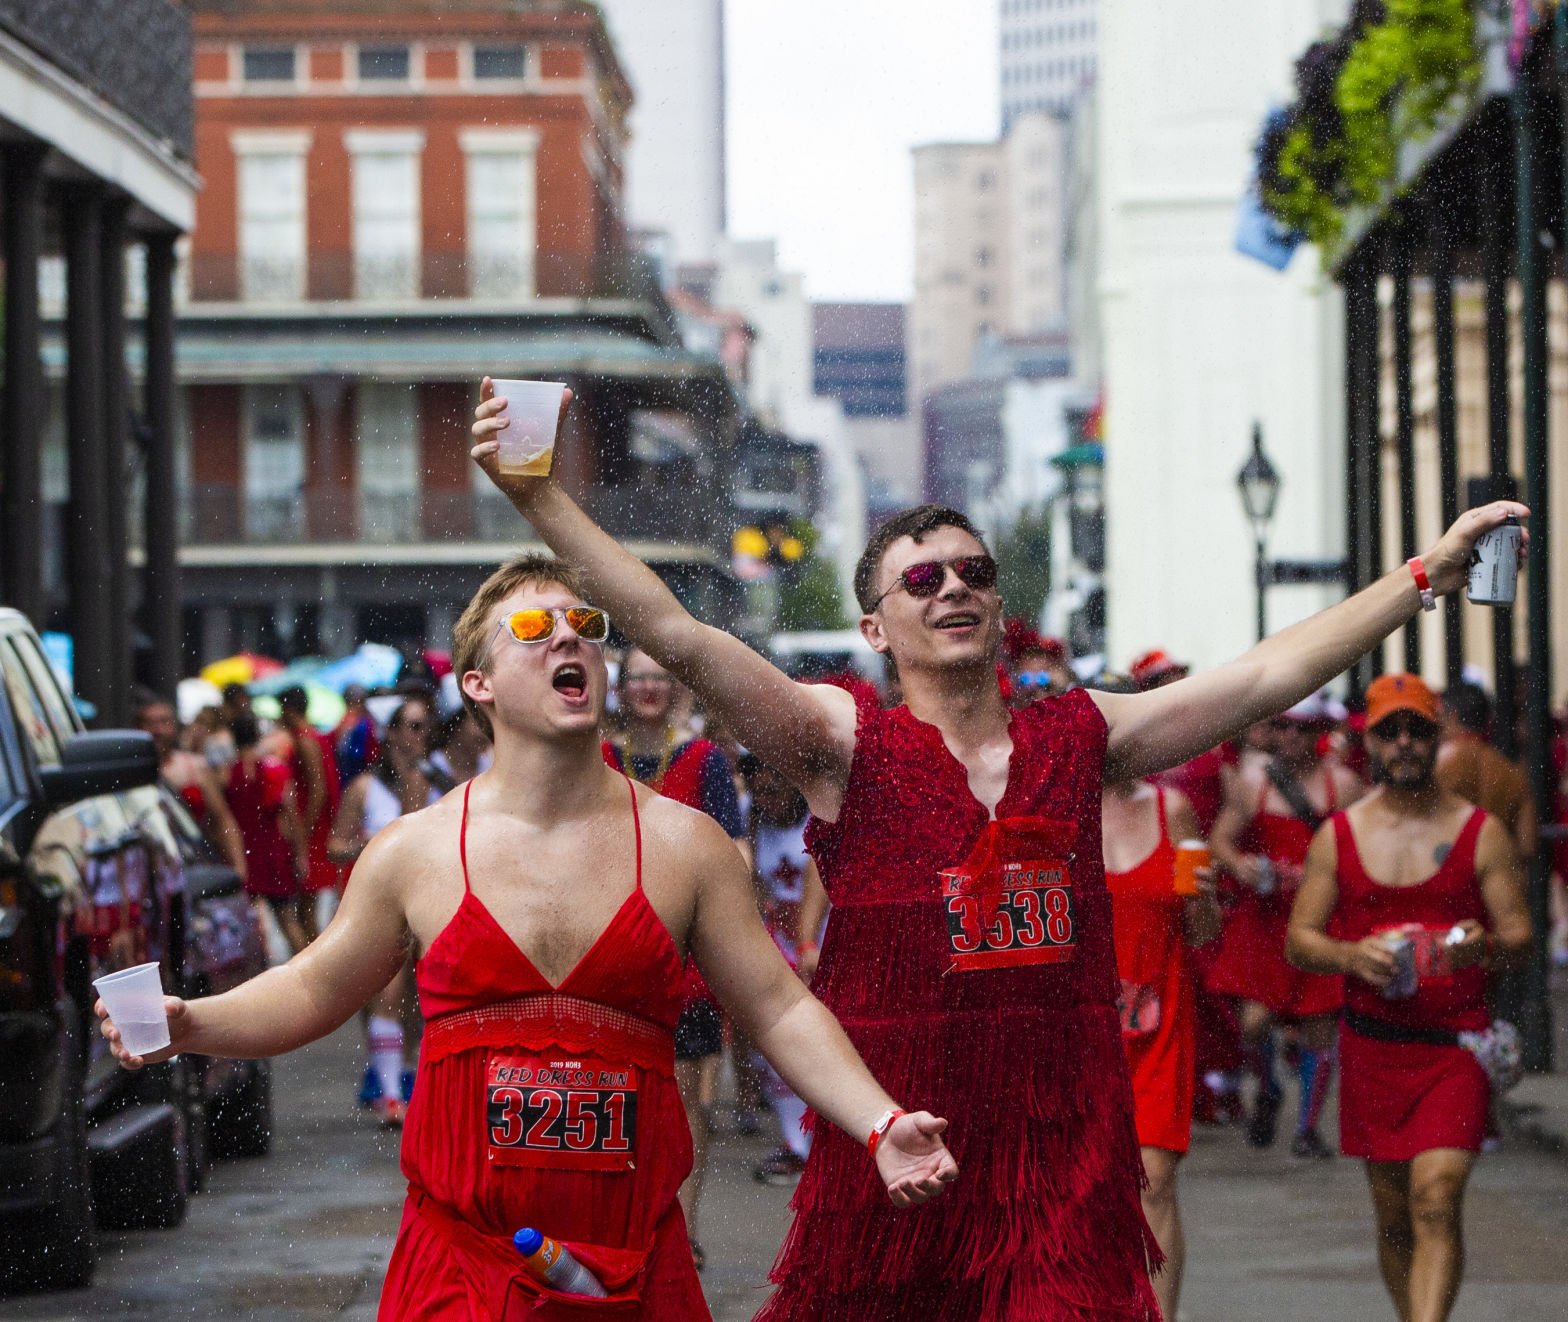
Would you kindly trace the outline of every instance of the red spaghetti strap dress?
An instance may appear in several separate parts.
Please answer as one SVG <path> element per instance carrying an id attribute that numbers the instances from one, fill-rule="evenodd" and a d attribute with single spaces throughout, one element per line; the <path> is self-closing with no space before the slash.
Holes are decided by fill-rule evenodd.
<path id="1" fill-rule="evenodd" d="M 939 733 L 901 707 L 886 711 L 859 704 L 857 743 L 838 822 L 811 821 L 806 838 L 834 904 L 813 989 L 841 1022 L 875 1076 L 904 1107 L 928 1109 L 950 1120 L 947 1141 L 963 1173 L 939 1200 L 912 1210 L 893 1209 L 861 1139 L 821 1124 L 794 1203 L 795 1219 L 772 1276 L 779 1285 L 757 1322 L 1134 1322 L 1151 1322 L 1159 1316 L 1146 1271 L 1161 1258 L 1139 1208 L 1142 1171 L 1117 1008 L 1110 894 L 1105 885 L 1099 835 L 1106 723 L 1087 692 L 1074 691 L 1010 713 L 1013 747 L 1007 788 L 992 822 Z"/>
<path id="2" fill-rule="evenodd" d="M 1281 885 L 1271 894 L 1263 897 L 1250 887 L 1238 885 L 1239 901 L 1227 919 L 1218 950 L 1208 970 L 1208 991 L 1262 1003 L 1274 1016 L 1292 1020 L 1337 1013 L 1343 1002 L 1343 981 L 1339 976 L 1308 974 L 1293 968 L 1285 959 L 1286 932 L 1297 885 Z M 1263 811 L 1269 792 L 1265 789 L 1250 826 L 1237 843 L 1243 852 L 1262 855 L 1300 875 L 1315 829 L 1295 815 Z M 1333 778 L 1328 776 L 1328 816 L 1337 810 Z"/>
<path id="3" fill-rule="evenodd" d="M 298 892 L 290 847 L 283 835 L 279 823 L 285 797 L 289 792 L 290 775 L 284 763 L 270 757 L 256 759 L 249 772 L 243 759 L 235 762 L 229 772 L 226 797 L 240 833 L 247 860 L 246 893 L 274 898 L 287 898 Z"/>
<path id="4" fill-rule="evenodd" d="M 1168 837 L 1164 788 L 1158 792 L 1159 842 L 1149 856 L 1128 872 L 1105 874 L 1112 897 L 1122 1034 L 1132 1083 L 1139 1144 L 1177 1152 L 1188 1151 L 1195 1086 L 1196 1021 L 1184 926 L 1185 900 L 1174 892 L 1175 851 Z"/>
<path id="5" fill-rule="evenodd" d="M 402 1167 L 410 1188 L 381 1299 L 378 1322 L 560 1322 L 601 1317 L 680 1322 L 709 1317 L 691 1255 L 676 1192 L 692 1164 L 690 1137 L 674 1079 L 673 1036 L 682 986 L 681 960 L 642 888 L 640 822 L 637 834 L 637 885 L 600 936 L 558 988 L 550 985 L 499 925 L 469 885 L 466 840 L 469 789 L 465 787 L 461 843 L 466 891 L 457 912 L 419 961 L 416 972 L 425 1026 L 417 1080 L 403 1132 Z M 607 1301 L 560 1294 L 535 1281 L 511 1246 L 511 1235 L 530 1225 L 568 1246 L 611 1292 Z"/>
<path id="6" fill-rule="evenodd" d="M 1373 1161 L 1403 1162 L 1436 1147 L 1479 1151 L 1486 1131 L 1491 1086 L 1472 1053 L 1457 1045 L 1376 1040 L 1355 1030 L 1359 1015 L 1403 1030 L 1457 1032 L 1483 1030 L 1489 1025 L 1486 972 L 1478 965 L 1450 973 L 1428 967 L 1431 936 L 1417 946 L 1417 992 L 1407 999 L 1389 999 L 1359 978 L 1345 978 L 1347 1023 L 1341 1037 L 1340 1127 L 1342 1152 Z M 1476 808 L 1436 873 L 1417 885 L 1395 887 L 1379 883 L 1365 871 L 1347 815 L 1335 816 L 1339 893 L 1334 930 L 1341 940 L 1357 941 L 1384 930 L 1415 924 L 1437 937 L 1464 919 L 1486 922 L 1486 912 L 1475 873 L 1476 842 L 1487 814 Z"/>
<path id="7" fill-rule="evenodd" d="M 327 843 L 341 798 L 340 783 L 335 747 L 332 741 L 311 728 L 294 737 L 314 739 L 320 751 L 325 796 L 322 809 L 311 831 L 308 841 L 309 874 L 304 885 L 305 890 L 312 892 L 336 888 L 344 881 L 342 866 L 328 858 Z M 296 804 L 303 819 L 308 793 L 302 758 L 296 747 L 289 760 L 295 780 Z"/>

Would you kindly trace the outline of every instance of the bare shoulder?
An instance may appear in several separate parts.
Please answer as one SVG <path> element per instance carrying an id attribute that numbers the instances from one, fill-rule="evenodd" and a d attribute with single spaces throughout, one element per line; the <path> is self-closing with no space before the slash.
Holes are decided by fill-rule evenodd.
<path id="1" fill-rule="evenodd" d="M 734 842 L 713 818 L 703 812 L 656 793 L 638 783 L 637 793 L 645 853 L 652 854 L 661 865 L 667 867 L 672 860 L 679 860 L 683 869 L 694 874 L 709 871 L 716 864 L 734 863 L 741 867 L 741 855 Z"/>
<path id="2" fill-rule="evenodd" d="M 1250 813 L 1268 787 L 1267 763 L 1259 758 L 1242 761 L 1227 787 L 1227 805 L 1241 808 Z"/>
<path id="3" fill-rule="evenodd" d="M 461 823 L 461 806 L 444 799 L 423 809 L 398 817 L 376 832 L 355 865 L 356 881 L 363 871 L 395 878 L 414 877 L 458 854 Z M 365 777 L 359 777 L 353 784 L 357 787 Z"/>
<path id="4" fill-rule="evenodd" d="M 1335 763 L 1330 766 L 1329 771 L 1340 807 L 1345 807 L 1358 799 L 1366 793 L 1366 785 L 1357 774 L 1342 764 Z"/>

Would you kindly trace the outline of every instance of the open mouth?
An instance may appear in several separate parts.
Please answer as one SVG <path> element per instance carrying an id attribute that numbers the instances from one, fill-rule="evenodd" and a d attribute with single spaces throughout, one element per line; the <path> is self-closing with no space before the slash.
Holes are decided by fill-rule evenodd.
<path id="1" fill-rule="evenodd" d="M 585 696 L 587 687 L 586 670 L 578 663 L 566 663 L 556 670 L 552 678 L 552 684 L 555 690 L 570 699 L 579 700 Z"/>
<path id="2" fill-rule="evenodd" d="M 978 626 L 981 622 L 980 616 L 974 613 L 958 612 L 947 616 L 936 622 L 935 627 L 942 630 L 960 630 Z"/>

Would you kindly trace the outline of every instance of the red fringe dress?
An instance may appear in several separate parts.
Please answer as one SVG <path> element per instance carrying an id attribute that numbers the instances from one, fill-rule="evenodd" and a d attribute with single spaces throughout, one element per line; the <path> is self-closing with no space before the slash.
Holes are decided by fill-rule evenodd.
<path id="1" fill-rule="evenodd" d="M 431 944 L 416 969 L 425 1029 L 416 1084 L 403 1131 L 401 1165 L 410 1188 L 381 1299 L 378 1322 L 563 1322 L 592 1316 L 677 1322 L 709 1318 L 689 1247 L 676 1191 L 692 1166 L 690 1135 L 674 1080 L 673 1034 L 682 988 L 681 960 L 642 889 L 640 824 L 636 886 L 598 939 L 557 988 L 548 983 L 469 888 L 466 849 L 468 790 L 465 786 L 461 844 L 466 893 L 453 919 Z M 510 1238 L 522 1226 L 532 1226 L 566 1245 L 610 1290 L 610 1300 L 590 1300 L 549 1290 L 526 1272 Z"/>
<path id="2" fill-rule="evenodd" d="M 811 821 L 807 839 L 834 905 L 813 990 L 839 1019 L 874 1074 L 902 1105 L 946 1115 L 961 1177 L 934 1203 L 902 1212 L 893 1208 L 861 1140 L 821 1125 L 794 1203 L 795 1220 L 773 1273 L 779 1287 L 757 1320 L 861 1322 L 1143 1322 L 1160 1317 L 1146 1274 L 1160 1256 L 1140 1209 L 1141 1164 L 1118 1014 L 1110 896 L 1105 884 L 1099 832 L 1106 723 L 1087 692 L 1075 691 L 1011 712 L 1012 755 L 1008 785 L 992 824 L 938 730 L 899 708 L 860 707 L 857 745 L 838 822 Z M 963 865 L 989 849 L 1019 887 L 999 895 L 964 892 Z M 1051 962 L 1009 962 L 1030 955 L 1017 945 L 1042 914 Z"/>
<path id="3" fill-rule="evenodd" d="M 1478 1152 L 1486 1133 L 1491 1087 L 1475 1057 L 1459 1045 L 1375 1040 L 1355 1030 L 1359 1015 L 1405 1030 L 1476 1031 L 1488 1027 L 1487 975 L 1480 965 L 1445 974 L 1421 970 L 1419 951 L 1417 993 L 1406 999 L 1389 999 L 1357 977 L 1345 977 L 1347 1023 L 1341 1035 L 1340 1130 L 1343 1153 L 1377 1162 L 1408 1162 L 1421 1152 L 1441 1147 Z M 1436 873 L 1412 887 L 1380 884 L 1365 871 L 1347 815 L 1334 817 L 1339 895 L 1332 931 L 1342 940 L 1355 941 L 1388 929 L 1417 923 L 1437 936 L 1467 918 L 1486 924 L 1487 916 L 1474 868 L 1476 841 L 1487 814 L 1476 808 Z"/>
<path id="4" fill-rule="evenodd" d="M 1157 786 L 1159 842 L 1147 857 L 1125 873 L 1107 873 L 1107 884 L 1112 894 L 1123 1042 L 1131 1075 L 1138 1135 L 1141 1145 L 1181 1153 L 1188 1151 L 1195 1091 L 1196 1015 L 1184 921 L 1185 899 L 1174 892 L 1176 851 L 1168 837 L 1165 790 Z"/>

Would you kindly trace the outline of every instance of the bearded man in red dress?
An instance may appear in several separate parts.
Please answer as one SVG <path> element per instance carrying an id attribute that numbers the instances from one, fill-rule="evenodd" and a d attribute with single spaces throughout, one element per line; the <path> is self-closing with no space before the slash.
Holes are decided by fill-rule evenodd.
<path id="1" fill-rule="evenodd" d="M 821 1134 L 794 1199 L 795 1221 L 773 1273 L 778 1288 L 758 1319 L 967 1322 L 1147 1322 L 1160 1316 L 1147 1273 L 1161 1258 L 1140 1209 L 1141 1166 L 1117 1003 L 1118 981 L 1101 847 L 1101 781 L 1149 775 L 1185 761 L 1312 693 L 1422 608 L 1413 568 L 1402 568 L 1341 604 L 1262 643 L 1238 661 L 1151 692 L 1128 695 L 1074 690 L 1010 712 L 995 671 L 1003 620 L 994 559 L 963 514 L 932 505 L 900 514 L 876 531 L 854 574 L 863 637 L 895 665 L 905 704 L 881 711 L 832 686 L 795 684 L 734 636 L 695 621 L 654 573 L 593 524 L 553 480 L 500 475 L 496 460 L 505 407 L 486 379 L 474 426 L 474 458 L 640 648 L 681 679 L 747 748 L 797 784 L 814 815 L 806 839 L 834 905 L 814 984 L 877 1075 L 917 1093 L 953 1122 L 951 1146 L 966 1175 L 940 1203 L 903 1219 L 888 1215 L 852 1138 Z M 1475 538 L 1525 507 L 1501 501 L 1465 514 L 1425 559 L 1425 573 L 1439 593 L 1460 587 Z"/>

